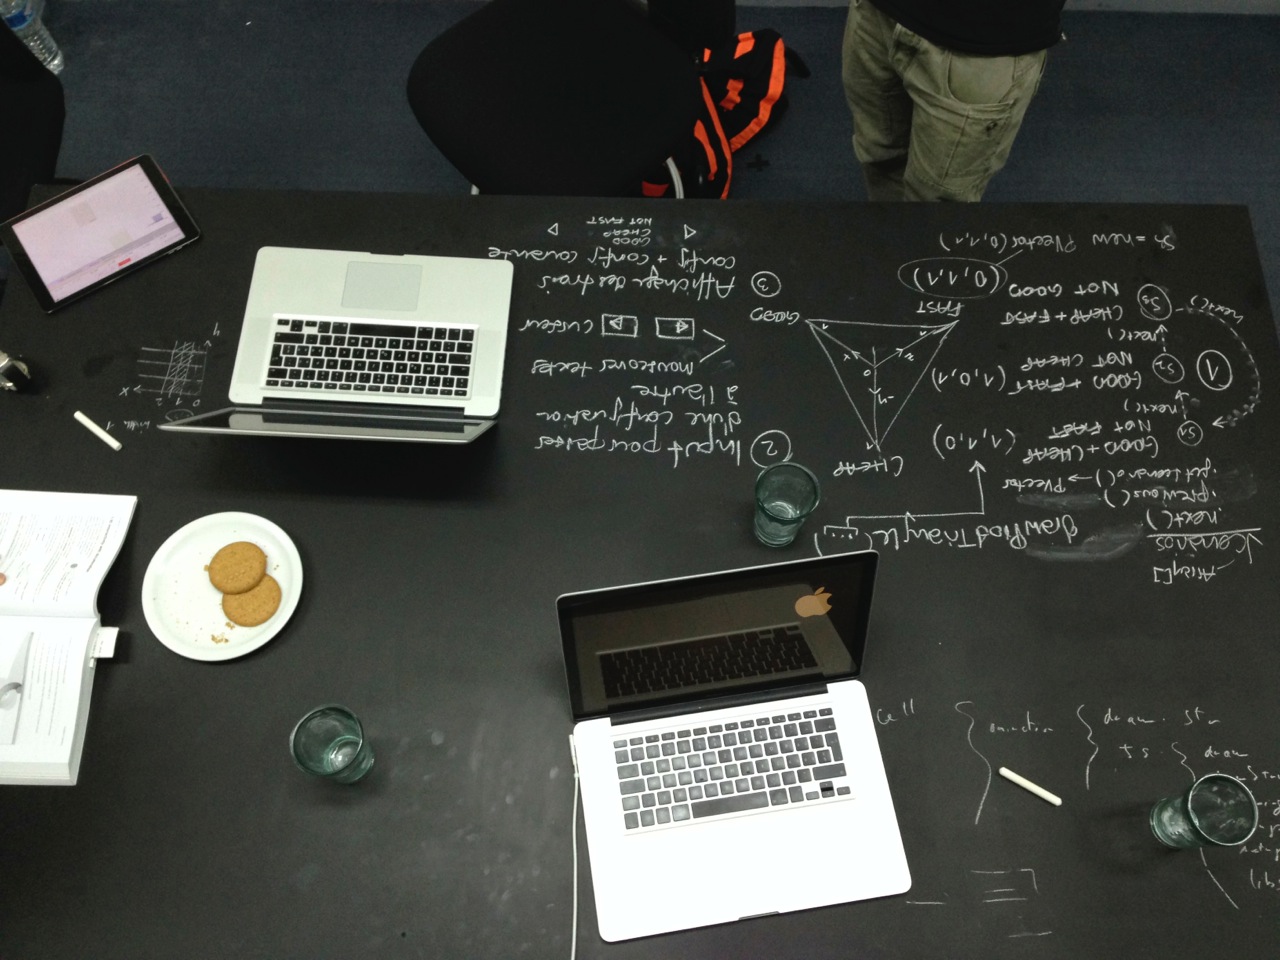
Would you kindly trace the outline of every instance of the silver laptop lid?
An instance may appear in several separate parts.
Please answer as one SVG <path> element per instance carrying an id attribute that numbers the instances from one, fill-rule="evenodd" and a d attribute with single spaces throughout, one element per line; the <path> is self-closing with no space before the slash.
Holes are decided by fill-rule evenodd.
<path id="1" fill-rule="evenodd" d="M 878 556 L 870 550 L 563 595 L 556 600 L 573 715 L 576 720 L 659 708 L 688 709 L 689 705 L 714 699 L 722 704 L 739 694 L 757 699 L 760 691 L 778 691 L 857 676 L 861 673 Z"/>
<path id="2" fill-rule="evenodd" d="M 273 335 L 281 319 L 312 321 L 368 321 L 407 331 L 434 326 L 463 327 L 474 337 L 471 380 L 465 397 L 393 396 L 345 392 L 336 400 L 344 405 L 393 405 L 420 408 L 444 408 L 468 417 L 492 418 L 499 409 L 514 268 L 508 260 L 394 255 L 303 248 L 263 247 L 257 253 L 228 396 L 234 404 L 251 405 L 282 399 L 297 399 L 299 392 L 268 387 Z M 317 392 L 314 399 L 330 400 Z"/>

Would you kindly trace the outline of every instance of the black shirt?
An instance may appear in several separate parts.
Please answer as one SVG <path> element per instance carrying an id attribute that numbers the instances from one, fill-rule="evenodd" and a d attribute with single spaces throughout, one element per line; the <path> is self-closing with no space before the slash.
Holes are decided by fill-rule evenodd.
<path id="1" fill-rule="evenodd" d="M 1061 35 L 1060 16 L 1065 0 L 870 0 L 876 6 L 903 26 L 937 45 L 954 50 L 983 55 L 1016 55 L 1045 49 L 1058 41 Z"/>

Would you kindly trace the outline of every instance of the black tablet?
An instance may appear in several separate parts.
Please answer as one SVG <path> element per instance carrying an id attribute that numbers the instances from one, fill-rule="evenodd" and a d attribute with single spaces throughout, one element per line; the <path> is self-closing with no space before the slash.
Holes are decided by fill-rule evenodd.
<path id="1" fill-rule="evenodd" d="M 197 239 L 200 231 L 154 160 L 146 154 L 128 161 L 37 206 L 0 225 L 0 238 L 44 310 L 49 313 Z"/>

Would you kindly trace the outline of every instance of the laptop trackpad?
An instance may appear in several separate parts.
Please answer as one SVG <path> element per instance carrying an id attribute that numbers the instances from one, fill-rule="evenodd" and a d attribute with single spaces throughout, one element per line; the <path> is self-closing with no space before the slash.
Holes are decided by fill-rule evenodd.
<path id="1" fill-rule="evenodd" d="M 352 309 L 369 310 L 413 311 L 417 309 L 422 277 L 422 268 L 420 264 L 406 263 L 390 263 L 363 261 L 351 261 L 348 265 L 341 306 Z"/>

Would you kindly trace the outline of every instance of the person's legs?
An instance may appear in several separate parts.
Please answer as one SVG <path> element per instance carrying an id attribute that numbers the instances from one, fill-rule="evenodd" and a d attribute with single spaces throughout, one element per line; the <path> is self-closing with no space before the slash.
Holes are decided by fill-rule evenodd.
<path id="1" fill-rule="evenodd" d="M 903 80 L 914 103 L 910 153 L 904 177 L 905 198 L 909 200 L 979 201 L 991 179 L 1005 164 L 1029 104 L 1038 87 L 1046 59 L 1046 51 L 1016 56 L 984 57 L 952 52 L 918 38 L 918 53 L 903 71 Z"/>
<path id="2" fill-rule="evenodd" d="M 866 0 L 851 0 L 842 49 L 844 90 L 854 121 L 853 148 L 863 170 L 869 198 L 873 200 L 904 200 L 903 177 L 908 165 L 912 120 L 912 104 L 893 61 L 896 23 Z"/>

